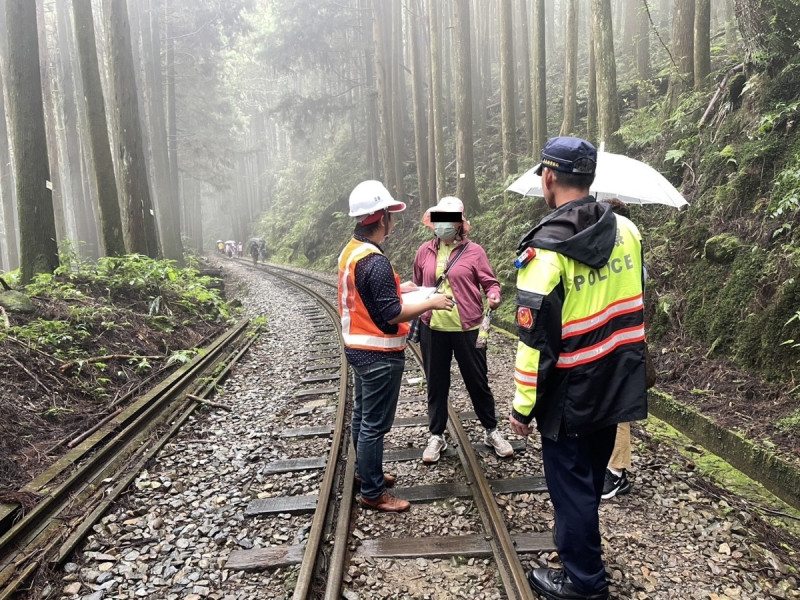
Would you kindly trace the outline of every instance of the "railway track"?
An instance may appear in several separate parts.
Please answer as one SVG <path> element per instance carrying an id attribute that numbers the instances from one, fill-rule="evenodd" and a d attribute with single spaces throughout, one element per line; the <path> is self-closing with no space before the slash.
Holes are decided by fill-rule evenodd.
<path id="1" fill-rule="evenodd" d="M 0 600 L 11 598 L 43 567 L 52 568 L 60 566 L 115 499 L 119 497 L 136 476 L 178 430 L 213 391 L 254 340 L 244 336 L 250 322 L 243 320 L 211 343 L 203 354 L 123 409 L 114 413 L 82 441 L 21 491 L 39 498 L 34 508 L 24 515 L 16 505 L 3 505 L 0 516 L 6 526 L 0 539 Z"/>
<path id="2" fill-rule="evenodd" d="M 422 374 L 410 350 L 394 427 L 385 440 L 386 472 L 397 476 L 396 494 L 411 501 L 411 510 L 398 515 L 354 508 L 353 464 L 347 453 L 331 454 L 338 411 L 351 403 L 334 313 L 274 276 L 252 276 L 236 266 L 235 275 L 248 285 L 247 310 L 267 316 L 268 329 L 219 391 L 232 411 L 213 411 L 189 422 L 135 480 L 123 502 L 113 504 L 55 579 L 40 579 L 27 597 L 51 596 L 59 584 L 64 598 L 105 597 L 232 600 L 306 598 L 471 598 L 493 600 L 515 597 L 514 559 L 527 568 L 556 564 L 551 537 L 552 512 L 541 477 L 538 439 L 515 440 L 516 458 L 500 459 L 482 445 L 482 432 L 459 378 L 453 378 L 448 447 L 439 463 L 424 466 L 419 459 L 427 439 L 427 406 Z M 747 557 L 747 547 L 760 542 L 734 514 L 714 512 L 718 497 L 696 492 L 693 471 L 682 472 L 671 450 L 657 446 L 638 456 L 636 493 L 602 505 L 603 537 L 613 593 L 621 597 L 673 598 L 691 585 L 696 595 L 720 593 L 718 571 L 709 570 L 708 557 L 727 571 L 732 597 L 772 598 L 765 590 L 784 586 L 769 558 Z M 514 343 L 497 337 L 490 346 L 489 365 L 501 423 L 514 386 L 504 377 L 513 363 Z M 496 551 L 503 547 L 502 532 L 485 525 L 499 515 L 516 556 L 507 567 Z M 468 447 L 475 452 L 478 479 L 471 478 L 462 456 Z M 330 301 L 334 296 L 332 283 L 305 283 Z M 337 446 L 347 448 L 347 416 Z M 280 503 L 277 513 L 261 510 L 268 503 Z M 738 559 L 722 553 L 725 547 L 740 553 Z M 478 490 L 480 477 L 489 481 L 484 493 Z M 518 597 L 532 597 L 524 582 Z M 335 475 L 322 486 L 328 467 Z M 280 271 L 297 281 L 302 275 Z"/>
<path id="3" fill-rule="evenodd" d="M 292 598 L 340 598 L 348 592 L 348 578 L 355 560 L 386 560 L 409 563 L 419 559 L 489 558 L 498 587 L 502 587 L 503 597 L 511 599 L 533 598 L 520 557 L 555 549 L 549 531 L 511 535 L 496 495 L 546 492 L 545 482 L 541 476 L 488 480 L 486 462 L 490 449 L 472 440 L 465 425 L 477 418 L 473 413 L 449 408 L 448 430 L 452 441 L 441 461 L 421 477 L 400 476 L 394 494 L 412 502 L 412 511 L 424 516 L 431 502 L 460 511 L 453 518 L 464 516 L 474 519 L 472 535 L 419 535 L 448 529 L 434 514 L 430 522 L 404 536 L 388 537 L 380 534 L 382 520 L 398 521 L 408 517 L 368 512 L 354 506 L 354 456 L 347 436 L 352 401 L 350 380 L 339 330 L 338 314 L 330 298 L 335 285 L 321 280 L 313 280 L 328 290 L 324 295 L 298 280 L 310 279 L 289 269 L 261 266 L 267 273 L 303 290 L 315 299 L 319 310 L 305 309 L 304 314 L 322 330 L 309 349 L 309 372 L 325 372 L 303 380 L 297 399 L 310 399 L 296 414 L 300 416 L 322 411 L 335 416 L 328 423 L 285 432 L 299 440 L 330 439 L 327 454 L 267 463 L 264 468 L 265 473 L 299 473 L 314 469 L 323 473 L 318 493 L 310 496 L 280 495 L 251 502 L 245 516 L 275 520 L 288 513 L 314 515 L 307 538 L 302 543 L 233 551 L 225 567 L 232 570 L 261 571 L 300 565 Z M 421 462 L 422 446 L 392 442 L 394 433 L 402 441 L 411 430 L 427 431 L 427 400 L 424 393 L 420 351 L 416 345 L 408 344 L 407 367 L 393 431 L 388 435 L 384 461 L 413 472 Z M 525 450 L 525 440 L 513 443 L 517 455 Z M 323 384 L 338 379 L 338 388 Z M 366 536 L 363 530 L 376 531 L 373 537 Z M 321 361 L 329 361 L 336 355 L 339 363 Z"/>

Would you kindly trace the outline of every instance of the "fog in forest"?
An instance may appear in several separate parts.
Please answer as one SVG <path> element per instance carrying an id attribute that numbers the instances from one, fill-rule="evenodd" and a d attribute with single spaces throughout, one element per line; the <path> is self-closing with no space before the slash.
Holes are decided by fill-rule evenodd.
<path id="1" fill-rule="evenodd" d="M 90 261 L 106 255 L 136 253 L 183 262 L 185 252 L 212 251 L 219 240 L 286 239 L 285 219 L 306 224 L 290 241 L 306 262 L 314 259 L 302 245 L 341 221 L 342 199 L 359 179 L 378 178 L 417 215 L 446 193 L 457 193 L 471 213 L 479 212 L 486 187 L 506 184 L 534 163 L 548 136 L 578 134 L 611 150 L 627 149 L 619 129 L 641 109 L 667 114 L 688 91 L 711 96 L 717 79 L 741 58 L 743 25 L 737 18 L 749 3 L 738 0 L 347 0 L 335 1 L 247 0 L 0 0 L 0 59 L 3 93 L 0 103 L 0 269 L 21 269 L 23 282 L 71 257 Z"/>

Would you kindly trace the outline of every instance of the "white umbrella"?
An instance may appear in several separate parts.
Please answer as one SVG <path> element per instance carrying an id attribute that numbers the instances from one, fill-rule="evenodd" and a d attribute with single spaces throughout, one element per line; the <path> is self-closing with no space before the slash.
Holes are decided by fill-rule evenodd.
<path id="1" fill-rule="evenodd" d="M 680 208 L 688 203 L 674 186 L 662 175 L 644 162 L 622 155 L 599 151 L 595 179 L 589 191 L 595 195 L 597 200 L 616 198 L 631 204 L 662 204 L 676 208 Z M 507 189 L 525 196 L 542 196 L 541 176 L 534 174 L 535 166 L 512 183 Z"/>

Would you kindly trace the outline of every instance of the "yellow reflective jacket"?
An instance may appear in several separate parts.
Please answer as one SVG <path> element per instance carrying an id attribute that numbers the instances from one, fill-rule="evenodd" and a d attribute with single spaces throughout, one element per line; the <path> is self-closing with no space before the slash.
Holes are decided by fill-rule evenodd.
<path id="1" fill-rule="evenodd" d="M 518 271 L 517 322 L 520 337 L 515 364 L 516 389 L 512 415 L 527 424 L 535 417 L 542 435 L 554 440 L 561 434 L 580 435 L 617 423 L 643 419 L 647 414 L 645 380 L 645 347 L 643 298 L 644 270 L 640 233 L 632 222 L 613 213 L 608 205 L 596 203 L 591 196 L 561 206 L 543 220 L 523 238 L 519 250 L 535 248 L 535 256 Z"/>

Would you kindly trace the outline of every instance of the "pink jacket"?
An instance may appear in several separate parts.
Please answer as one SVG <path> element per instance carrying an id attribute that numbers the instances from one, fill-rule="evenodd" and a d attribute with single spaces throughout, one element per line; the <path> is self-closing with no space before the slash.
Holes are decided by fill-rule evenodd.
<path id="1" fill-rule="evenodd" d="M 448 279 L 456 301 L 463 329 L 467 330 L 480 324 L 483 314 L 481 287 L 485 294 L 493 293 L 500 299 L 500 284 L 495 277 L 484 249 L 475 242 L 471 242 L 448 273 Z M 420 246 L 415 257 L 413 267 L 413 282 L 421 286 L 432 287 L 436 280 L 436 262 L 439 240 L 435 238 Z M 455 254 L 468 240 L 464 240 L 452 249 L 450 261 Z M 430 324 L 431 311 L 422 314 L 423 323 Z"/>

